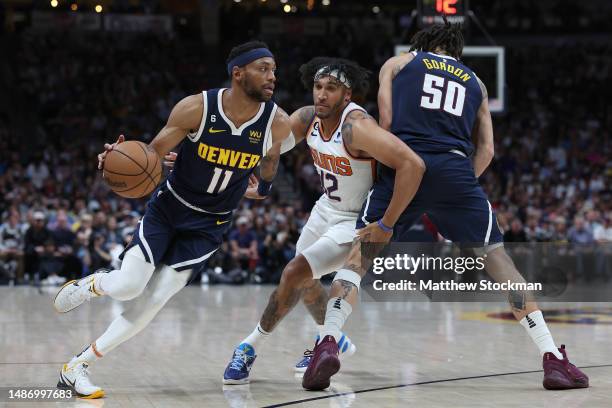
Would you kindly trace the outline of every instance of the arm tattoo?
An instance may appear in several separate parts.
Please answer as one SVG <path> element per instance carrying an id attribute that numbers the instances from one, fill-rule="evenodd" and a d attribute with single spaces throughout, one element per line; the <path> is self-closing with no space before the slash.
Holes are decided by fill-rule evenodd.
<path id="1" fill-rule="evenodd" d="M 353 142 L 353 140 L 352 123 L 346 121 L 343 124 L 341 128 L 341 132 L 343 140 L 350 146 Z"/>
<path id="2" fill-rule="evenodd" d="M 349 113 L 344 122 L 341 128 L 342 137 L 346 144 L 350 146 L 353 142 L 353 123 L 359 120 L 365 119 L 369 119 L 372 117 L 365 112 L 360 110 L 356 110 Z"/>
<path id="3" fill-rule="evenodd" d="M 309 125 L 312 121 L 314 117 L 315 113 L 314 107 L 312 106 L 308 106 L 301 108 L 299 111 L 299 119 L 302 124 L 306 126 Z"/>
<path id="4" fill-rule="evenodd" d="M 268 181 L 272 181 L 276 175 L 278 168 L 280 157 L 278 154 L 273 153 L 269 151 L 266 156 L 261 159 L 260 166 L 260 175 L 264 180 Z"/>

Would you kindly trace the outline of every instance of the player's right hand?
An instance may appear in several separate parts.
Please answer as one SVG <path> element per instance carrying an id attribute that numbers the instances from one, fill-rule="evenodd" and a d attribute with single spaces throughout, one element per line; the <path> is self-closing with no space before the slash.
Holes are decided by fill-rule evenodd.
<path id="1" fill-rule="evenodd" d="M 116 145 L 125 141 L 125 139 L 124 135 L 120 135 L 115 143 L 111 144 L 107 143 L 104 146 L 105 151 L 104 152 L 99 154 L 98 157 L 98 169 L 102 169 L 107 153 L 114 149 Z"/>
<path id="2" fill-rule="evenodd" d="M 251 174 L 249 178 L 247 191 L 246 189 L 244 196 L 244 197 L 250 199 L 254 199 L 261 200 L 267 198 L 264 196 L 260 196 L 258 192 L 258 187 L 259 183 L 257 177 L 252 174 Z"/>
<path id="3" fill-rule="evenodd" d="M 163 164 L 167 167 L 171 169 L 173 169 L 177 157 L 177 153 L 175 152 L 169 152 L 164 156 L 164 160 Z"/>

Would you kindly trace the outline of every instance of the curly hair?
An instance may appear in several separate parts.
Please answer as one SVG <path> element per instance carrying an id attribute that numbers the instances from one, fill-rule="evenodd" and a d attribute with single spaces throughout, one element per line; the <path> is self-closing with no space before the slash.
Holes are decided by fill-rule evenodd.
<path id="1" fill-rule="evenodd" d="M 459 59 L 462 55 L 464 44 L 464 40 L 462 32 L 462 26 L 459 24 L 450 24 L 444 15 L 444 24 L 436 24 L 420 31 L 415 34 L 410 41 L 411 45 L 410 51 L 417 50 L 415 51 L 433 52 L 438 48 L 442 49 L 447 52 L 450 56 Z"/>
<path id="2" fill-rule="evenodd" d="M 326 57 L 315 57 L 300 67 L 299 71 L 301 75 L 301 80 L 304 86 L 308 90 L 312 90 L 314 83 L 314 78 L 317 71 L 323 67 L 329 67 L 330 72 L 337 69 L 344 73 L 350 83 L 353 94 L 362 95 L 367 94 L 369 87 L 369 81 L 370 71 L 362 67 L 354 61 L 340 58 Z"/>

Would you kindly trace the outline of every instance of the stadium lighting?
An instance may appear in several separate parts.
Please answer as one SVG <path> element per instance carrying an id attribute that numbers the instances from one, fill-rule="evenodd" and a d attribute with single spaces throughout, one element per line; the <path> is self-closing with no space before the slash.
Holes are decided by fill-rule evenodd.
<path id="1" fill-rule="evenodd" d="M 291 6 L 291 12 L 296 13 L 298 10 L 297 6 L 293 5 L 295 6 Z"/>
<path id="2" fill-rule="evenodd" d="M 285 4 L 283 8 L 283 10 L 286 14 L 287 13 L 291 12 L 291 6 L 287 4 Z"/>
<path id="3" fill-rule="evenodd" d="M 103 9 L 102 5 L 99 5 L 99 4 L 95 6 L 95 9 L 96 13 L 100 13 L 104 10 Z"/>
<path id="4" fill-rule="evenodd" d="M 239 3 L 242 1 L 240 0 L 234 0 L 235 3 Z"/>
<path id="5" fill-rule="evenodd" d="M 378 14 L 381 10 L 379 6 L 375 6 L 372 8 L 372 12 L 376 14 Z"/>
<path id="6" fill-rule="evenodd" d="M 284 4 L 288 3 L 288 0 L 280 0 L 281 3 Z"/>
<path id="7" fill-rule="evenodd" d="M 51 0 L 50 3 L 51 7 L 56 8 L 58 5 L 58 1 L 56 0 Z"/>
<path id="8" fill-rule="evenodd" d="M 322 0 L 322 5 L 325 6 L 329 6 L 331 2 L 330 0 Z"/>
<path id="9" fill-rule="evenodd" d="M 78 9 L 78 5 L 76 3 L 72 3 L 74 4 L 71 4 L 70 9 L 74 12 L 76 12 Z"/>

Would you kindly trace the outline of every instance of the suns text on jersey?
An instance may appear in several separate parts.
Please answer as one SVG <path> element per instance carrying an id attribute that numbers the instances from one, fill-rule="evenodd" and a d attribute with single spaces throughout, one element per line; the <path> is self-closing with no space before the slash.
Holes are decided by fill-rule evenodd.
<path id="1" fill-rule="evenodd" d="M 347 157 L 337 156 L 321 153 L 315 149 L 311 147 L 311 154 L 315 165 L 321 168 L 334 173 L 341 176 L 350 176 L 354 173 L 351 167 L 350 161 Z"/>
<path id="2" fill-rule="evenodd" d="M 255 167 L 259 163 L 261 156 L 256 154 L 247 153 L 229 149 L 212 146 L 210 146 L 204 143 L 200 143 L 198 147 L 198 156 L 207 161 L 215 164 L 233 167 L 237 167 L 240 169 L 250 169 Z"/>

